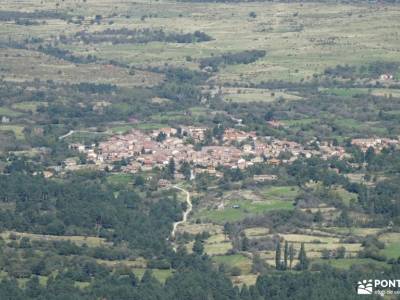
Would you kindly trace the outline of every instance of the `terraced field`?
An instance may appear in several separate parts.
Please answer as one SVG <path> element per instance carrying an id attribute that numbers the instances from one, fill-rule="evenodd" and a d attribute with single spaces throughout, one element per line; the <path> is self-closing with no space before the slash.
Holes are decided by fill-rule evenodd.
<path id="1" fill-rule="evenodd" d="M 57 7 L 62 10 L 71 10 L 87 19 L 85 26 L 89 32 L 98 32 L 108 28 L 126 28 L 130 29 L 151 28 L 161 28 L 168 31 L 185 32 L 204 31 L 214 39 L 208 42 L 186 44 L 153 42 L 145 44 L 120 44 L 112 45 L 105 43 L 91 46 L 74 43 L 60 46 L 80 56 L 94 55 L 105 61 L 113 60 L 138 67 L 159 66 L 166 64 L 196 69 L 201 58 L 217 55 L 227 52 L 253 49 L 266 50 L 267 56 L 253 64 L 226 66 L 214 78 L 220 82 L 240 82 L 244 83 L 275 79 L 294 81 L 310 80 L 314 74 L 322 73 L 326 67 L 341 64 L 361 64 L 375 59 L 391 61 L 398 56 L 399 38 L 395 24 L 400 12 L 398 7 L 361 6 L 348 4 L 322 3 L 239 3 L 235 5 L 221 4 L 205 5 L 193 3 L 159 1 L 153 5 L 142 1 L 130 2 L 103 0 L 93 6 L 88 3 L 80 3 L 64 2 Z M 31 51 L 22 50 L 16 51 L 1 50 L 0 60 L 8 71 L 4 76 L 9 80 L 32 80 L 39 71 L 43 78 L 75 82 L 81 79 L 130 85 L 152 85 L 162 79 L 155 74 L 136 70 L 134 76 L 127 76 L 127 71 L 116 67 L 81 65 L 64 63 Z M 36 26 L 25 27 L 9 23 L 2 26 L 1 35 L 5 40 L 11 34 L 16 41 L 32 36 L 48 39 L 60 34 L 71 36 L 79 30 L 79 26 L 68 24 L 64 20 L 53 19 Z M 3 9 L 10 10 L 55 9 L 54 2 L 49 2 L 38 7 L 38 0 L 32 0 L 17 4 L 5 3 Z M 89 22 L 96 14 L 102 16 L 102 22 L 98 24 Z M 152 17 L 141 19 L 151 5 Z M 22 56 L 25 63 L 23 67 L 17 62 Z M 248 16 L 252 11 L 257 12 L 255 19 Z M 124 14 L 130 14 L 130 19 L 126 18 Z M 95 72 L 96 77 L 89 76 Z M 110 14 L 109 7 L 113 8 Z"/>

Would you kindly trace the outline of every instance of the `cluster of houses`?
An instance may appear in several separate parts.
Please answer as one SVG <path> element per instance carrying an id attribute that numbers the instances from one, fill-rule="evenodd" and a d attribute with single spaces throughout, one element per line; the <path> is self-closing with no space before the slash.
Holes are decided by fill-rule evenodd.
<path id="1" fill-rule="evenodd" d="M 384 148 L 397 147 L 399 144 L 399 140 L 395 139 L 383 138 L 360 138 L 358 139 L 353 139 L 351 143 L 355 146 L 359 147 L 363 152 L 367 152 L 368 148 L 373 148 L 375 152 L 381 152 Z"/>
<path id="2" fill-rule="evenodd" d="M 217 176 L 223 175 L 216 170 L 218 166 L 243 169 L 247 168 L 257 163 L 265 162 L 269 164 L 276 165 L 283 163 L 289 163 L 295 160 L 300 156 L 310 157 L 316 155 L 326 158 L 333 156 L 342 157 L 346 154 L 344 148 L 327 144 L 320 144 L 318 150 L 308 149 L 293 141 L 281 140 L 270 137 L 258 137 L 255 132 L 247 132 L 231 128 L 224 129 L 222 137 L 218 142 L 215 138 L 210 145 L 198 146 L 205 138 L 208 127 L 183 126 L 179 128 L 164 128 L 150 132 L 150 133 L 138 130 L 132 130 L 127 134 L 114 136 L 107 140 L 102 142 L 97 146 L 93 145 L 89 147 L 79 144 L 71 144 L 70 147 L 86 154 L 87 159 L 94 162 L 98 167 L 107 167 L 112 169 L 116 162 L 121 161 L 125 162 L 121 167 L 122 172 L 134 173 L 141 171 L 149 171 L 156 167 L 162 168 L 168 165 L 172 158 L 176 165 L 176 170 L 179 170 L 181 164 L 186 161 L 190 164 L 193 174 L 207 173 Z M 178 171 L 175 178 L 184 177 Z M 270 178 L 260 178 L 259 181 L 270 180 Z M 75 166 L 69 166 L 71 170 Z"/>
<path id="3" fill-rule="evenodd" d="M 394 78 L 395 77 L 391 74 L 388 74 L 384 73 L 386 74 L 381 74 L 379 77 L 379 79 L 384 81 L 389 80 L 393 80 Z"/>

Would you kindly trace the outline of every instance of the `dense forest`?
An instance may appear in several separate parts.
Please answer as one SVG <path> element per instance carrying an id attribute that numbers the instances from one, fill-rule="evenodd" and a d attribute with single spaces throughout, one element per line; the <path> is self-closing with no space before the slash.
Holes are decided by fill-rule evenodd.
<path id="1" fill-rule="evenodd" d="M 115 44 L 132 43 L 147 43 L 156 41 L 160 42 L 179 43 L 207 42 L 213 39 L 205 33 L 200 31 L 196 31 L 193 33 L 166 33 L 163 29 L 155 30 L 151 30 L 147 28 L 144 29 L 132 30 L 125 28 L 120 29 L 107 29 L 101 32 L 90 33 L 84 32 L 80 32 L 75 35 L 72 40 L 66 37 L 61 37 L 60 42 L 67 44 L 72 42 L 75 40 L 82 41 L 87 44 L 94 43 L 107 43 L 107 42 Z"/>
<path id="2" fill-rule="evenodd" d="M 96 235 L 116 243 L 123 241 L 128 241 L 132 248 L 136 249 L 145 256 L 158 255 L 168 250 L 166 240 L 169 235 L 172 222 L 178 219 L 181 209 L 177 202 L 172 199 L 161 199 L 154 203 L 148 203 L 135 192 L 127 190 L 118 191 L 118 196 L 115 196 L 115 191 L 101 183 L 101 177 L 93 181 L 82 176 L 73 176 L 61 184 L 43 179 L 39 176 L 24 175 L 16 171 L 11 171 L 11 173 L 1 176 L 1 199 L 2 203 L 14 202 L 16 208 L 12 211 L 6 210 L 1 212 L 1 228 L 5 229 L 52 235 Z"/>
<path id="3" fill-rule="evenodd" d="M 200 68 L 203 69 L 209 66 L 213 71 L 217 71 L 219 66 L 222 65 L 246 64 L 252 63 L 265 56 L 266 52 L 262 50 L 246 50 L 246 51 L 234 53 L 226 53 L 220 56 L 215 56 L 201 59 L 200 64 Z"/>
<path id="4" fill-rule="evenodd" d="M 328 267 L 322 267 L 316 272 L 305 272 L 301 274 L 280 273 L 276 274 L 267 274 L 260 276 L 254 286 L 249 287 L 245 285 L 241 288 L 233 287 L 231 282 L 224 274 L 222 269 L 215 269 L 208 257 L 195 254 L 189 255 L 180 250 L 174 259 L 177 269 L 176 273 L 162 285 L 153 277 L 150 271 L 146 271 L 140 280 L 133 273 L 123 269 L 118 269 L 113 272 L 89 259 L 78 261 L 69 261 L 64 263 L 64 268 L 59 271 L 58 275 L 48 281 L 45 286 L 41 285 L 37 276 L 34 276 L 26 282 L 26 288 L 22 290 L 14 280 L 2 280 L 0 284 L 0 291 L 3 299 L 91 299 L 96 298 L 119 299 L 220 299 L 254 300 L 269 299 L 331 299 L 339 297 L 341 299 L 356 299 L 360 297 L 353 293 L 355 288 L 350 282 L 356 282 L 361 279 L 383 274 L 378 270 L 356 268 L 348 272 L 339 271 Z M 83 280 L 93 277 L 91 284 L 84 289 L 80 289 L 73 285 L 74 280 Z M 50 258 L 46 262 L 40 261 L 33 267 L 33 271 L 40 275 L 44 266 L 55 262 Z M 395 264 L 390 270 L 385 271 L 384 276 L 395 277 L 399 275 L 399 265 Z M 25 253 L 32 247 L 25 241 L 23 248 L 17 251 Z M 370 295 L 368 299 L 379 299 L 379 295 L 374 296 Z M 2 257 L 6 252 L 6 247 L 2 245 Z"/>

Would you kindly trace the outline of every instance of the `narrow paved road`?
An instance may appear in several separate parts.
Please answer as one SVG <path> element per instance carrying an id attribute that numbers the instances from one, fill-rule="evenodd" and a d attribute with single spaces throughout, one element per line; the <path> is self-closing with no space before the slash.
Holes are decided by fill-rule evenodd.
<path id="1" fill-rule="evenodd" d="M 173 229 L 171 233 L 171 239 L 172 241 L 175 237 L 175 235 L 178 225 L 185 223 L 187 220 L 188 215 L 189 215 L 192 210 L 192 205 L 190 197 L 190 193 L 186 190 L 182 188 L 177 186 L 173 186 L 173 188 L 177 189 L 185 193 L 186 193 L 186 197 L 187 207 L 186 211 L 183 213 L 183 217 L 181 221 L 175 222 L 173 224 Z"/>
<path id="2" fill-rule="evenodd" d="M 75 132 L 74 130 L 70 130 L 67 134 L 61 136 L 57 139 L 61 140 L 71 135 Z"/>
<path id="3" fill-rule="evenodd" d="M 101 132 L 92 131 L 82 130 L 70 130 L 68 133 L 57 138 L 60 140 L 67 138 L 69 136 L 70 136 L 75 133 L 88 133 L 99 134 L 103 132 Z M 106 132 L 104 132 L 104 133 L 108 133 Z"/>

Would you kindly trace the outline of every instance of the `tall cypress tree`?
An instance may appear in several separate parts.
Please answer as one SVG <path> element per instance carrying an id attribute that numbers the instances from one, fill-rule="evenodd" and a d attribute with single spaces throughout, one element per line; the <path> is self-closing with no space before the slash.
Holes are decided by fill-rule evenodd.
<path id="1" fill-rule="evenodd" d="M 261 296 L 260 292 L 255 285 L 251 285 L 253 286 L 250 286 L 249 291 L 251 295 L 251 299 L 254 300 L 262 300 L 265 298 Z"/>
<path id="2" fill-rule="evenodd" d="M 289 266 L 290 270 L 292 269 L 292 265 L 296 252 L 294 248 L 293 244 L 292 242 L 289 248 Z"/>
<path id="3" fill-rule="evenodd" d="M 252 298 L 249 290 L 246 284 L 245 283 L 242 287 L 240 294 L 240 299 L 243 300 L 252 300 Z"/>
<path id="4" fill-rule="evenodd" d="M 288 262 L 289 248 L 288 243 L 289 242 L 285 241 L 284 250 L 284 258 L 283 269 L 286 270 L 288 266 Z"/>
<path id="5" fill-rule="evenodd" d="M 174 179 L 175 169 L 175 162 L 173 158 L 170 158 L 168 165 L 168 171 L 167 169 L 168 173 L 168 174 L 171 179 Z"/>
<path id="6" fill-rule="evenodd" d="M 281 247 L 280 240 L 278 240 L 276 247 L 275 259 L 276 269 L 279 270 L 281 269 Z"/>
<path id="7" fill-rule="evenodd" d="M 306 255 L 306 252 L 304 247 L 304 243 L 301 243 L 301 246 L 299 254 L 299 268 L 300 270 L 304 270 L 308 269 L 309 261 Z"/>
<path id="8" fill-rule="evenodd" d="M 248 239 L 245 234 L 242 238 L 241 243 L 242 252 L 243 251 L 248 251 L 250 247 L 249 243 L 250 243 L 249 239 Z"/>

